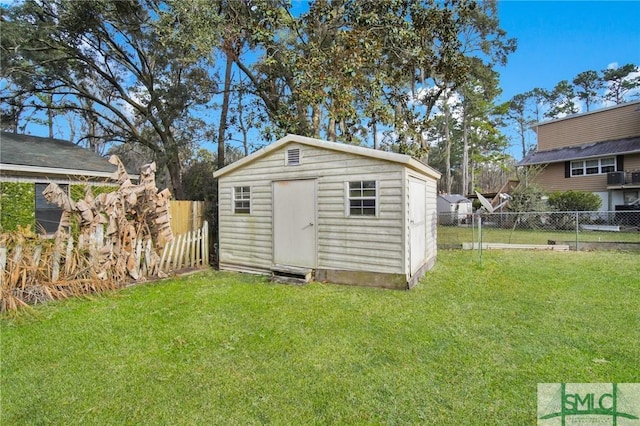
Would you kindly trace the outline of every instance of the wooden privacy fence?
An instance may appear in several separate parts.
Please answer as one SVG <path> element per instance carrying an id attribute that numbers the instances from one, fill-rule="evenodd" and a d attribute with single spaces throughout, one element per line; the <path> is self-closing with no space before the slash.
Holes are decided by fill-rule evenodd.
<path id="1" fill-rule="evenodd" d="M 203 226 L 204 221 L 205 201 L 191 201 L 171 200 L 169 204 L 171 217 L 170 224 L 172 231 L 174 235 L 179 235 L 199 229 Z"/>

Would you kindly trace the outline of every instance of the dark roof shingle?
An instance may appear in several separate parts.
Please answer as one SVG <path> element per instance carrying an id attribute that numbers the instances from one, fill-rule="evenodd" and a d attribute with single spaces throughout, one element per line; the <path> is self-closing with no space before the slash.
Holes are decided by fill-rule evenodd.
<path id="1" fill-rule="evenodd" d="M 107 159 L 89 150 L 80 147 L 68 141 L 6 132 L 0 132 L 0 164 L 7 164 L 49 168 L 113 173 L 117 167 L 109 163 Z"/>
<path id="2" fill-rule="evenodd" d="M 614 140 L 591 143 L 545 151 L 536 151 L 529 154 L 517 164 L 520 166 L 554 163 L 572 160 L 600 157 L 608 155 L 615 155 L 635 153 L 640 153 L 640 136 L 636 137 Z"/>

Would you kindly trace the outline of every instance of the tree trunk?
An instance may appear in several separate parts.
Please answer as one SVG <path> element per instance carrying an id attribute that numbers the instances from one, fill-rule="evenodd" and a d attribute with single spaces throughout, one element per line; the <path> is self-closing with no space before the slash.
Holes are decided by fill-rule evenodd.
<path id="1" fill-rule="evenodd" d="M 181 177 L 181 165 L 179 157 L 178 152 L 173 149 L 166 152 L 166 161 L 167 168 L 170 178 L 173 191 L 173 195 L 175 199 L 180 200 L 185 200 L 185 195 Z"/>
<path id="2" fill-rule="evenodd" d="M 444 127 L 446 148 L 445 157 L 445 169 L 446 167 L 445 176 L 445 183 L 446 193 L 450 194 L 452 188 L 451 161 L 451 145 L 452 145 L 449 128 L 450 113 L 446 98 L 444 103 L 445 123 L 445 129 Z"/>
<path id="3" fill-rule="evenodd" d="M 462 195 L 465 196 L 471 193 L 471 189 L 469 187 L 469 157 L 468 153 L 469 149 L 468 140 L 468 124 L 467 115 L 465 109 L 463 120 L 463 147 L 462 170 Z"/>
<path id="4" fill-rule="evenodd" d="M 373 149 L 379 149 L 379 145 L 377 137 L 378 137 L 377 132 L 377 120 L 376 122 L 375 118 L 372 118 L 371 124 L 373 133 Z"/>
<path id="5" fill-rule="evenodd" d="M 318 105 L 314 105 L 312 108 L 312 127 L 313 137 L 318 138 L 320 137 L 320 129 L 321 113 L 321 109 Z"/>
<path id="6" fill-rule="evenodd" d="M 520 132 L 522 147 L 522 159 L 523 157 L 523 160 L 526 155 L 526 142 L 525 133 L 526 129 L 523 122 L 523 125 L 520 126 Z"/>
<path id="7" fill-rule="evenodd" d="M 473 184 L 475 181 L 475 169 L 473 160 L 471 160 L 470 163 L 470 184 L 473 188 Z"/>
<path id="8" fill-rule="evenodd" d="M 239 127 L 242 135 L 243 149 L 245 156 L 248 156 L 249 152 L 248 139 L 248 130 L 244 122 L 243 107 L 243 87 L 238 92 L 238 98 L 237 111 Z"/>
<path id="9" fill-rule="evenodd" d="M 53 127 L 54 119 L 54 112 L 52 108 L 53 102 L 53 95 L 49 95 L 47 99 L 47 114 L 48 122 L 49 138 L 52 139 L 54 138 L 54 131 Z"/>
<path id="10" fill-rule="evenodd" d="M 328 130 L 327 135 L 329 140 L 335 142 L 337 139 L 336 125 L 336 121 L 334 118 L 330 118 L 327 131 Z"/>
<path id="11" fill-rule="evenodd" d="M 227 48 L 225 49 L 226 59 L 225 75 L 224 82 L 223 101 L 221 109 L 218 137 L 218 145 L 217 168 L 220 169 L 225 166 L 225 137 L 227 126 L 227 117 L 228 113 L 231 84 L 231 76 L 233 61 L 230 53 L 227 49 L 230 49 L 229 42 L 225 42 Z"/>

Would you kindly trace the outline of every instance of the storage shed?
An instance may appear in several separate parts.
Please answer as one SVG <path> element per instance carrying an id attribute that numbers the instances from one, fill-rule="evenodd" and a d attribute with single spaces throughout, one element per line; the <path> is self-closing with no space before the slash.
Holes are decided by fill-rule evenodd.
<path id="1" fill-rule="evenodd" d="M 466 223 L 468 219 L 470 219 L 473 212 L 472 201 L 465 197 L 459 194 L 439 194 L 437 201 L 437 208 L 439 216 L 439 223 L 442 225 L 458 225 L 462 223 Z"/>
<path id="2" fill-rule="evenodd" d="M 440 173 L 409 156 L 288 134 L 276 142 L 214 173 L 219 189 L 219 265 L 221 269 L 268 274 L 328 282 L 391 288 L 411 288 L 436 263 L 437 187 Z"/>

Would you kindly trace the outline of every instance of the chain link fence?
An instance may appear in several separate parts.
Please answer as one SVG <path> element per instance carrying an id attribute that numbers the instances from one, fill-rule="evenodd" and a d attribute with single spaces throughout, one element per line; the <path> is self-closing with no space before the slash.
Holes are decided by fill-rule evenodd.
<path id="1" fill-rule="evenodd" d="M 452 217 L 450 213 L 438 215 L 438 248 L 493 248 L 501 248 L 518 247 L 523 248 L 550 245 L 568 246 L 569 250 L 640 250 L 640 208 L 628 211 L 554 212 L 495 212 Z"/>

